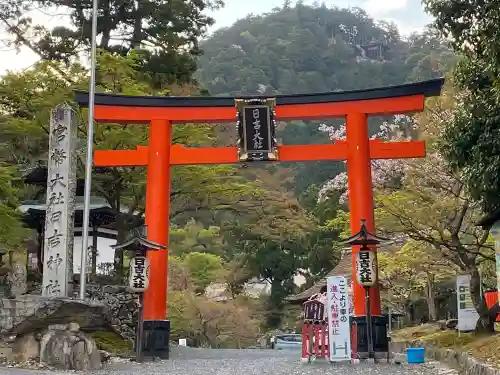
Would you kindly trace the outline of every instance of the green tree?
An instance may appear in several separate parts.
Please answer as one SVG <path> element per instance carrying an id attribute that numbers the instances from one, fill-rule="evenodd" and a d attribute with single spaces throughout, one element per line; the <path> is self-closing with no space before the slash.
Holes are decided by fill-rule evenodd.
<path id="1" fill-rule="evenodd" d="M 175 292 L 170 294 L 169 318 L 172 323 L 172 336 L 176 338 L 187 338 L 190 342 L 190 346 L 218 348 L 217 347 L 241 349 L 254 344 L 258 334 L 258 321 L 254 316 L 251 305 L 240 299 L 223 303 L 210 300 L 203 296 L 198 296 L 189 291 Z"/>
<path id="2" fill-rule="evenodd" d="M 21 216 L 18 210 L 19 203 L 18 198 L 19 193 L 14 184 L 16 180 L 16 172 L 14 168 L 4 164 L 0 164 L 0 244 L 1 249 L 9 252 L 17 250 L 28 235 L 28 231 L 24 228 L 21 220 Z"/>
<path id="3" fill-rule="evenodd" d="M 0 82 L 3 116 L 0 124 L 1 128 L 0 142 L 5 146 L 0 152 L 3 160 L 20 168 L 30 167 L 33 162 L 46 160 L 46 146 L 48 142 L 48 126 L 51 108 L 62 102 L 73 103 L 73 90 L 87 87 L 87 73 L 81 65 L 73 64 L 68 67 L 58 62 L 59 69 L 55 71 L 53 62 L 40 62 L 31 69 L 20 73 L 10 73 L 1 78 Z M 237 176 L 235 167 L 230 166 L 187 166 L 173 169 L 171 195 L 172 215 L 174 219 L 183 212 L 216 206 L 222 202 L 228 205 L 234 199 L 240 199 L 243 194 L 251 190 L 249 183 Z M 140 217 L 144 210 L 145 187 L 146 181 L 145 168 L 115 168 L 98 170 L 94 175 L 92 190 L 94 195 L 99 195 L 107 199 L 116 215 L 119 240 L 123 238 L 130 229 L 138 225 Z M 138 57 L 135 51 L 126 56 L 115 56 L 103 51 L 99 54 L 98 67 L 98 90 L 120 92 L 127 95 L 149 95 L 157 92 L 152 88 L 144 75 L 137 69 Z M 95 138 L 96 149 L 130 149 L 147 144 L 147 127 L 141 126 L 98 125 L 96 129 Z M 195 126 L 183 125 L 174 127 L 172 143 L 188 144 L 194 142 L 202 145 L 212 142 L 214 134 L 212 126 Z M 85 111 L 81 112 L 79 134 L 86 134 Z M 123 266 L 123 253 L 118 253 L 115 265 L 119 274 Z M 68 83 L 57 71 L 64 72 L 65 76 L 72 76 L 76 83 Z M 79 149 L 78 153 L 80 157 L 84 156 L 84 149 Z M 83 171 L 83 163 L 81 158 L 79 176 Z"/>
<path id="4" fill-rule="evenodd" d="M 158 1 L 148 0 L 130 1 L 106 0 L 98 3 L 99 8 L 97 17 L 99 48 L 106 51 L 126 56 L 133 50 L 140 49 L 140 70 L 149 73 L 156 87 L 160 87 L 175 82 L 185 83 L 191 81 L 192 73 L 196 70 L 195 58 L 200 52 L 198 45 L 199 38 L 206 32 L 207 27 L 213 24 L 214 20 L 206 15 L 205 11 L 223 5 L 222 0 L 190 1 Z M 29 48 L 43 59 L 49 61 L 63 61 L 67 63 L 74 60 L 79 54 L 90 49 L 91 39 L 91 26 L 92 2 L 77 0 L 66 1 L 56 0 L 7 0 L 0 7 L 0 22 L 12 36 L 11 43 L 18 47 L 23 46 Z M 51 14 L 62 6 L 67 10 L 69 24 L 51 26 L 36 24 L 27 14 L 36 11 Z M 67 80 L 73 81 L 72 76 L 66 76 Z"/>
<path id="5" fill-rule="evenodd" d="M 397 302 L 406 307 L 406 302 L 410 301 L 416 295 L 420 295 L 424 296 L 427 304 L 430 320 L 434 322 L 437 318 L 436 303 L 435 304 L 436 295 L 436 285 L 441 281 L 448 279 L 456 274 L 458 267 L 447 259 L 434 247 L 425 242 L 410 240 L 400 248 L 393 252 L 379 252 L 378 257 L 380 273 L 380 278 L 390 286 L 392 303 Z"/>
<path id="6" fill-rule="evenodd" d="M 500 45 L 500 38 L 496 25 L 500 3 L 496 0 L 479 1 L 435 0 L 427 0 L 423 2 L 431 14 L 436 17 L 435 25 L 449 40 L 453 47 L 462 57 L 454 75 L 454 81 L 463 94 L 459 98 L 456 109 L 449 118 L 443 139 L 443 149 L 446 156 L 451 162 L 453 167 L 461 170 L 473 198 L 482 202 L 485 210 L 490 211 L 500 208 L 500 163 L 497 140 L 500 129 L 500 102 L 498 78 L 500 71 L 500 58 L 497 52 Z"/>
<path id="7" fill-rule="evenodd" d="M 267 325 L 271 327 L 279 326 L 283 314 L 284 298 L 295 291 L 294 278 L 302 268 L 308 268 L 305 261 L 310 254 L 306 242 L 306 234 L 314 228 L 313 222 L 295 200 L 279 191 L 267 192 L 261 205 L 256 206 L 249 212 L 245 218 L 241 218 L 237 221 L 225 222 L 221 227 L 229 246 L 233 246 L 233 254 L 238 255 L 236 259 L 249 270 L 250 275 L 271 283 L 271 294 L 268 299 L 267 310 Z"/>
<path id="8" fill-rule="evenodd" d="M 377 196 L 377 218 L 378 228 L 385 233 L 406 236 L 416 241 L 425 243 L 440 253 L 442 257 L 455 265 L 463 272 L 471 275 L 471 293 L 474 304 L 479 313 L 486 317 L 486 308 L 481 294 L 479 267 L 480 263 L 484 261 L 492 261 L 494 257 L 492 245 L 488 241 L 488 234 L 474 225 L 480 214 L 480 207 L 468 197 L 464 184 L 458 180 L 457 176 L 443 169 L 444 161 L 438 160 L 432 164 L 428 161 L 417 163 L 407 172 L 409 176 L 403 190 Z M 485 322 L 481 322 L 481 326 L 492 328 Z"/>
<path id="9" fill-rule="evenodd" d="M 221 279 L 223 275 L 224 268 L 220 257 L 216 255 L 212 254 L 197 252 L 190 252 L 181 260 L 189 272 L 198 293 L 204 293 L 205 289 L 212 283 Z"/>
<path id="10" fill-rule="evenodd" d="M 61 77 L 58 72 L 53 70 L 51 62 L 42 60 L 31 69 L 18 73 L 11 72 L 0 77 L 0 103 L 2 110 L 0 141 L 1 142 L 0 155 L 4 162 L 15 165 L 25 165 L 47 159 L 48 131 L 51 108 L 57 104 L 64 102 L 72 98 L 71 90 L 81 88 L 86 80 L 87 73 L 81 65 L 74 64 L 64 70 L 64 74 L 72 77 L 80 84 L 72 86 Z"/>
<path id="11" fill-rule="evenodd" d="M 428 151 L 425 159 L 405 161 L 405 167 L 402 190 L 383 190 L 375 197 L 378 207 L 376 211 L 378 227 L 385 233 L 401 235 L 428 246 L 439 253 L 442 258 L 455 265 L 460 271 L 471 275 L 471 294 L 474 305 L 481 317 L 477 326 L 477 330 L 491 330 L 493 325 L 486 313 L 487 308 L 481 294 L 479 268 L 482 262 L 494 261 L 494 252 L 492 244 L 488 239 L 489 233 L 474 225 L 481 213 L 480 205 L 472 199 L 466 188 L 463 176 L 459 171 L 451 169 L 437 147 L 442 140 L 442 130 L 455 104 L 453 91 L 445 90 L 442 98 L 437 98 L 428 104 L 427 109 L 417 117 L 416 125 L 420 131 L 425 131 Z"/>
<path id="12" fill-rule="evenodd" d="M 170 229 L 169 252 L 172 254 L 179 256 L 185 255 L 192 252 L 201 252 L 222 255 L 224 251 L 223 246 L 223 239 L 220 233 L 220 228 L 215 226 L 204 227 L 201 223 L 192 219 L 183 227 L 174 227 Z"/>
<path id="13" fill-rule="evenodd" d="M 181 258 L 177 256 L 169 256 L 168 271 L 168 292 L 180 292 L 188 290 L 193 290 L 194 286 L 192 278 L 189 270 L 186 266 Z"/>

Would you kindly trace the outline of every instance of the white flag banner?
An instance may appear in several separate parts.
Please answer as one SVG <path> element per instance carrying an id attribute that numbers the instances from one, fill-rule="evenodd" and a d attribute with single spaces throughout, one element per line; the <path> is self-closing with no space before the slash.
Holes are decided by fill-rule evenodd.
<path id="1" fill-rule="evenodd" d="M 333 362 L 351 360 L 351 353 L 349 311 L 349 306 L 348 285 L 346 277 L 342 276 L 332 276 L 327 278 L 327 312 L 328 316 L 329 342 L 330 361 Z"/>
<path id="2" fill-rule="evenodd" d="M 457 329 L 460 331 L 471 331 L 475 329 L 476 325 L 479 315 L 473 304 L 471 297 L 470 288 L 470 283 L 471 275 L 459 275 L 456 279 L 458 318 L 458 322 Z"/>
<path id="3" fill-rule="evenodd" d="M 146 257 L 138 256 L 130 259 L 129 270 L 129 287 L 130 291 L 135 292 L 143 292 L 148 289 L 149 284 L 150 268 L 150 260 Z"/>

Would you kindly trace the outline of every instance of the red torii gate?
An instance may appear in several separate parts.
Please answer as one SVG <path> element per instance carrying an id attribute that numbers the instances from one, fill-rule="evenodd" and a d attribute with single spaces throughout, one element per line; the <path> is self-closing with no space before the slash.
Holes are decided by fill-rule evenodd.
<path id="1" fill-rule="evenodd" d="M 367 117 L 371 115 L 389 115 L 423 111 L 425 97 L 440 95 L 443 78 L 404 85 L 362 90 L 302 95 L 277 96 L 275 110 L 277 120 L 307 119 L 346 118 L 346 140 L 324 145 L 288 145 L 278 146 L 278 161 L 347 160 L 351 231 L 357 233 L 361 219 L 366 219 L 367 229 L 374 234 L 373 201 L 371 167 L 371 159 L 414 158 L 425 156 L 425 145 L 423 141 L 387 142 L 369 139 Z M 148 240 L 168 247 L 169 221 L 170 170 L 172 165 L 205 164 L 235 164 L 239 162 L 237 147 L 208 148 L 191 148 L 180 145 L 171 145 L 171 123 L 212 123 L 235 122 L 237 113 L 234 97 L 152 97 L 97 94 L 95 98 L 95 120 L 108 123 L 144 124 L 149 126 L 149 146 L 138 146 L 136 150 L 95 150 L 94 164 L 101 167 L 136 166 L 147 166 L 146 219 Z M 147 254 L 151 264 L 149 289 L 144 294 L 144 319 L 149 320 L 162 320 L 166 318 L 167 294 L 168 251 L 152 251 Z M 364 291 L 353 276 L 354 309 L 356 316 L 365 316 Z M 371 290 L 371 311 L 374 316 L 381 315 L 379 288 L 374 286 Z M 77 92 L 76 101 L 82 107 L 88 107 L 89 95 L 85 92 Z M 353 246 L 353 274 L 355 274 L 355 259 L 358 248 Z M 242 97 L 242 99 L 265 99 L 266 97 Z"/>

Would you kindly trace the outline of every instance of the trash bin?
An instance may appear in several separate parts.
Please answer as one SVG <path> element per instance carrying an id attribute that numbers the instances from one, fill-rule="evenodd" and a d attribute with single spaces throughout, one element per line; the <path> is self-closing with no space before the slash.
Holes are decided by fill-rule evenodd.
<path id="1" fill-rule="evenodd" d="M 410 364 L 420 364 L 425 362 L 425 349 L 423 348 L 408 348 L 407 351 L 407 362 Z"/>
<path id="2" fill-rule="evenodd" d="M 170 324 L 170 320 L 144 320 L 144 331 L 143 352 L 145 357 L 157 357 L 163 359 L 168 359 L 169 357 Z"/>

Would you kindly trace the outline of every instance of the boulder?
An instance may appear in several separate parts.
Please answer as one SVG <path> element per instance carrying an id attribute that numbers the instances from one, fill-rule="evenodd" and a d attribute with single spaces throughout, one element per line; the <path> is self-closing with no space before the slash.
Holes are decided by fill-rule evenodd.
<path id="1" fill-rule="evenodd" d="M 78 299 L 59 297 L 45 297 L 33 295 L 25 295 L 12 299 L 0 299 L 0 319 L 0 324 L 0 340 L 12 339 L 6 350 L 0 350 L 0 355 L 16 362 L 26 363 L 30 361 L 61 369 L 82 370 L 86 371 L 101 368 L 101 354 L 94 338 L 86 334 L 90 332 L 111 332 L 120 336 L 126 340 L 122 344 L 134 339 L 137 320 L 137 312 L 136 295 L 127 291 L 125 287 L 111 287 L 90 288 L 84 301 Z"/>
<path id="2" fill-rule="evenodd" d="M 36 334 L 32 333 L 27 334 L 16 337 L 11 347 L 12 348 L 11 359 L 16 362 L 26 362 L 32 360 L 38 359 L 40 352 L 40 343 L 37 339 Z"/>
<path id="3" fill-rule="evenodd" d="M 23 312 L 23 319 L 11 327 L 0 328 L 0 332 L 1 336 L 23 336 L 27 334 L 45 331 L 48 326 L 58 324 L 65 325 L 71 323 L 76 323 L 80 327 L 88 329 L 96 329 L 108 326 L 106 317 L 108 313 L 105 304 L 94 301 L 82 301 L 69 298 L 39 297 L 34 300 L 27 311 Z"/>
<path id="4" fill-rule="evenodd" d="M 51 325 L 41 333 L 30 333 L 16 336 L 9 346 L 10 351 L 6 352 L 4 356 L 8 361 L 16 364 L 41 366 L 67 370 L 79 370 L 83 371 L 96 370 L 101 368 L 101 354 L 94 340 L 84 333 L 79 331 L 77 323 L 72 322 L 68 324 L 61 324 Z"/>
<path id="5" fill-rule="evenodd" d="M 23 295 L 13 299 L 4 299 L 4 304 L 0 298 L 0 309 L 5 311 L 3 315 L 11 318 L 2 320 L 2 314 L 0 314 L 0 336 L 21 335 L 46 329 L 49 325 L 61 323 L 61 324 L 76 323 L 85 331 L 92 330 L 106 330 L 111 331 L 130 341 L 134 341 L 138 318 L 138 295 L 129 291 L 127 287 L 118 285 L 101 286 L 92 284 L 87 286 L 85 300 L 81 302 L 78 298 L 46 297 L 34 295 Z"/>
<path id="6" fill-rule="evenodd" d="M 101 354 L 94 340 L 90 337 L 81 332 L 70 330 L 49 329 L 42 337 L 40 343 L 40 362 L 49 366 L 65 370 L 69 370 L 86 371 L 101 369 Z"/>
<path id="7" fill-rule="evenodd" d="M 445 324 L 446 328 L 451 330 L 455 330 L 457 327 L 458 323 L 458 319 L 448 319 Z"/>

